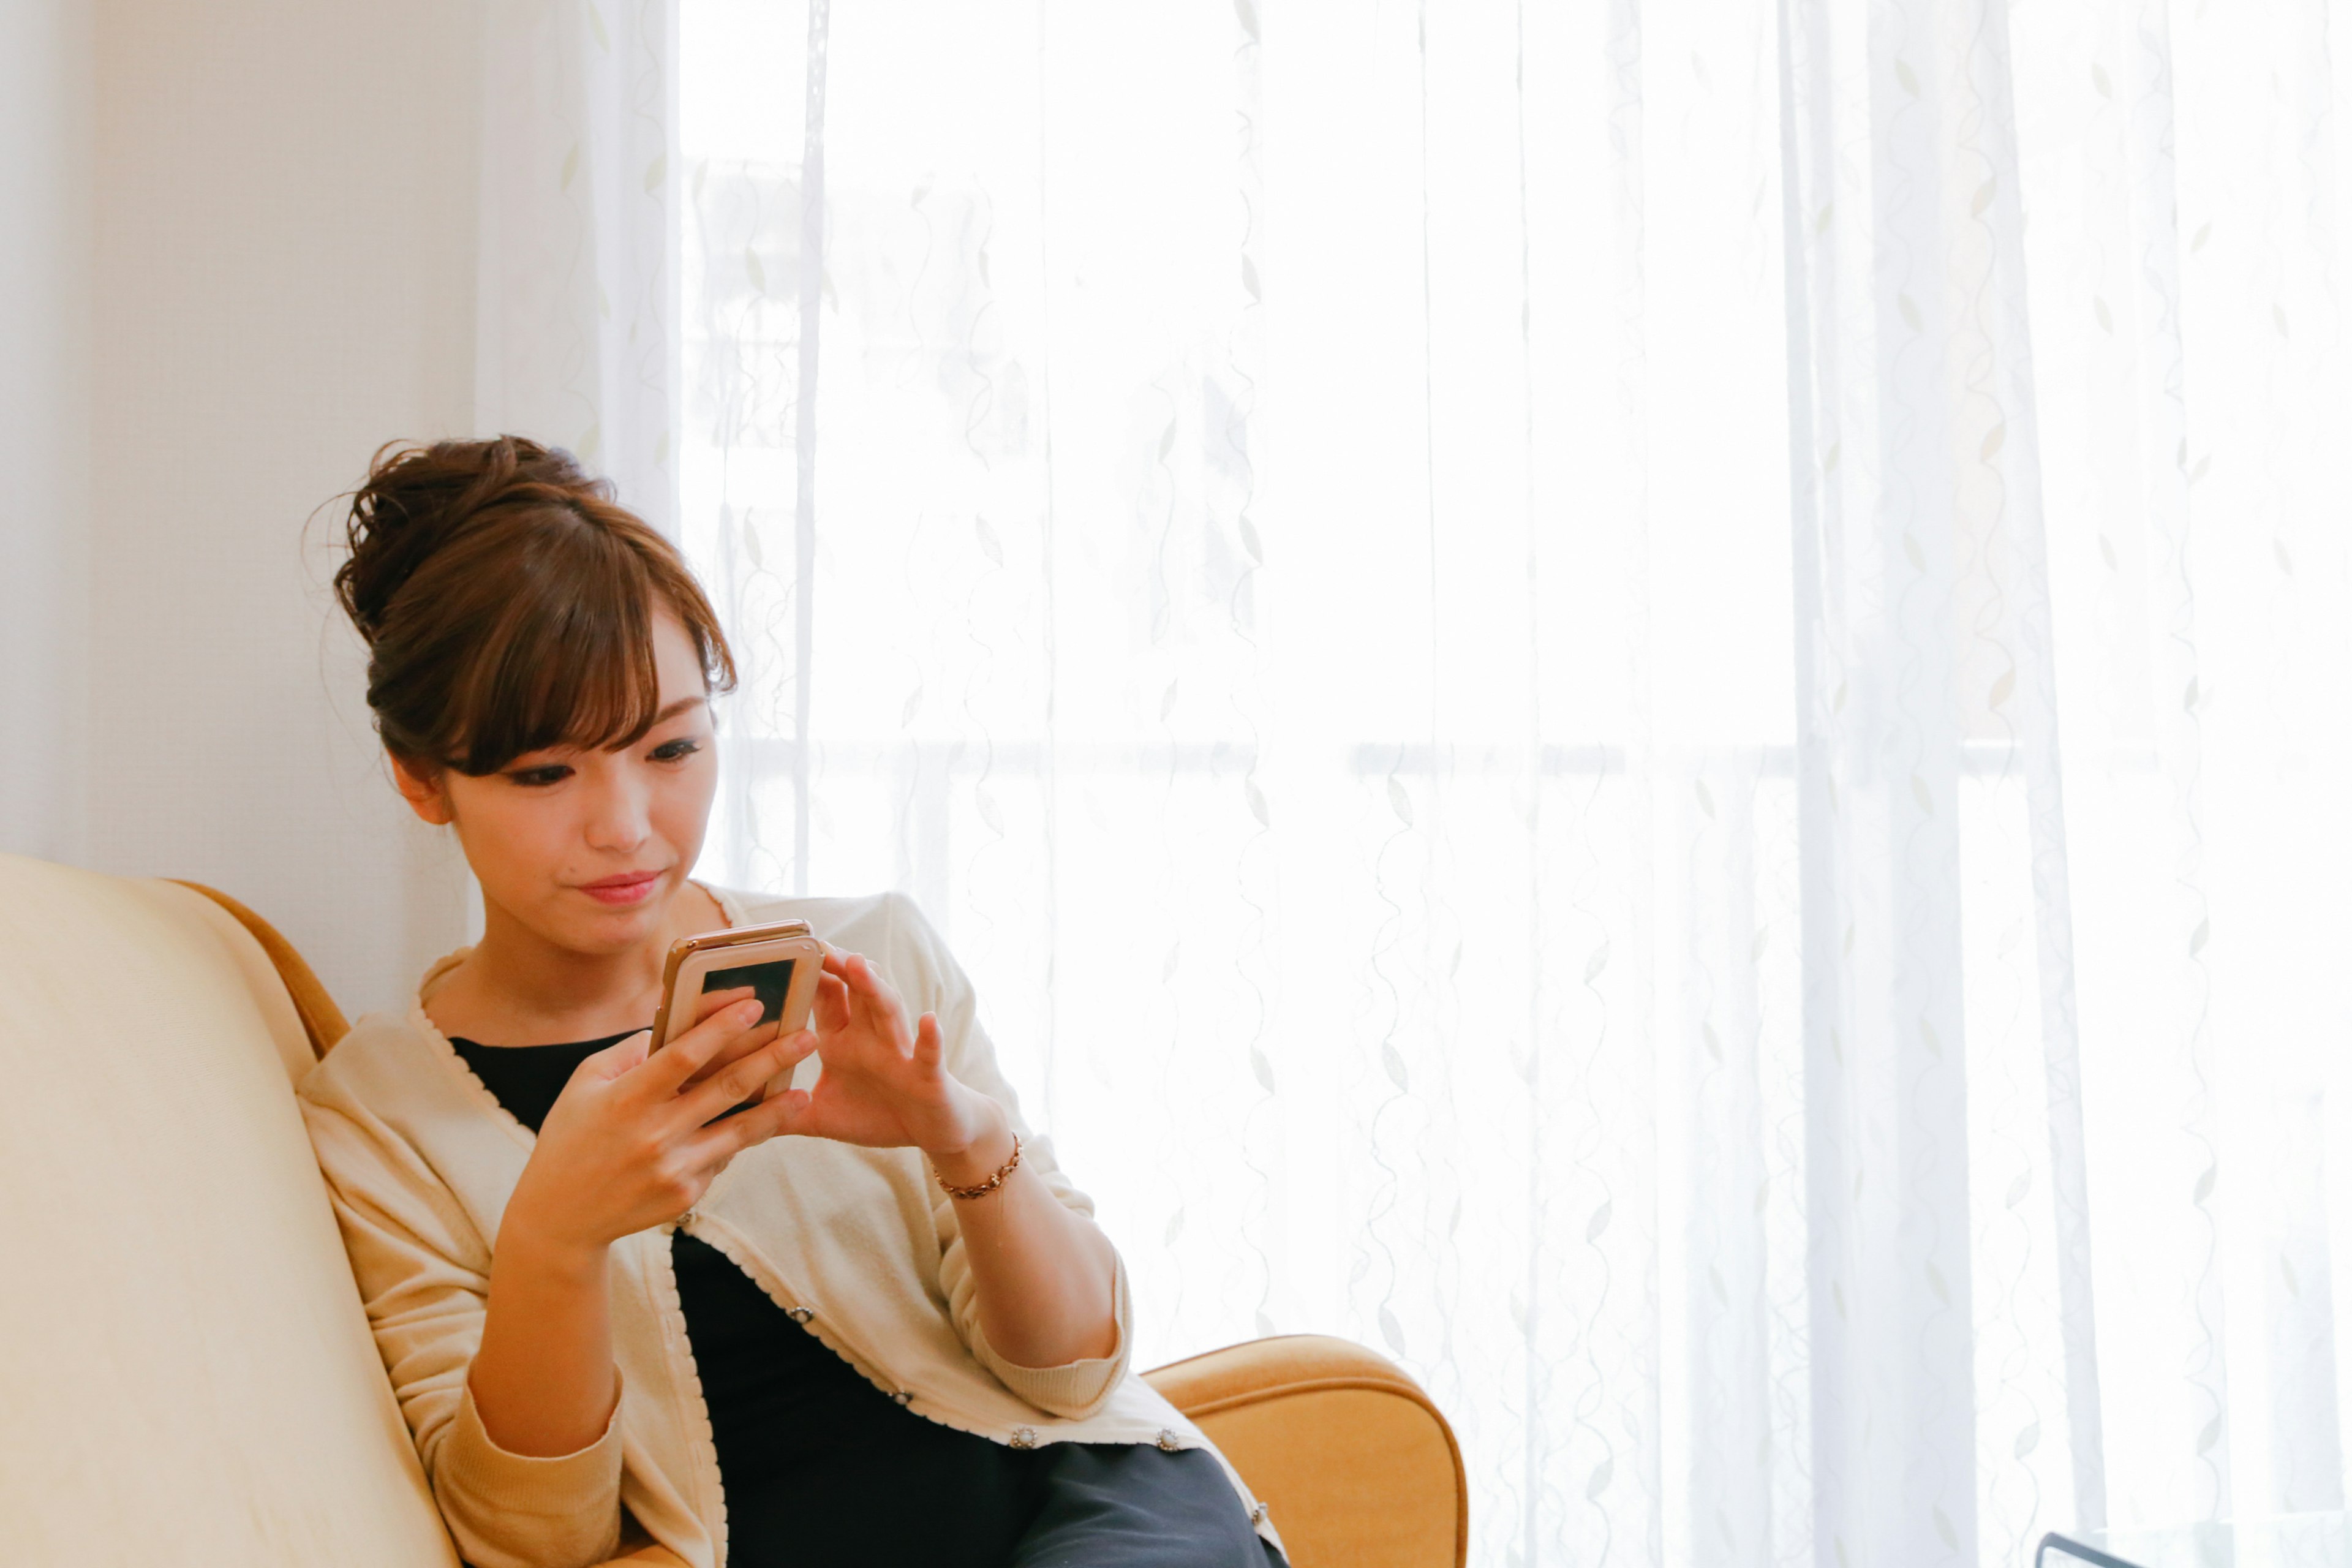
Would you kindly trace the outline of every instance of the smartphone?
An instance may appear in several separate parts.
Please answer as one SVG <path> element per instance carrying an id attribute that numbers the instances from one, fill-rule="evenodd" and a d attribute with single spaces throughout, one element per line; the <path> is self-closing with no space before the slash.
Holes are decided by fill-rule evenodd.
<path id="1" fill-rule="evenodd" d="M 782 1020 L 783 1035 L 806 1028 L 822 969 L 824 949 L 804 921 L 786 921 L 724 929 L 679 939 L 671 946 L 666 961 L 661 999 L 653 1026 L 651 1049 L 657 1050 L 695 1025 L 703 994 L 749 986 L 763 1005 L 761 1023 Z M 789 1070 L 768 1082 L 761 1099 L 788 1087 Z"/>

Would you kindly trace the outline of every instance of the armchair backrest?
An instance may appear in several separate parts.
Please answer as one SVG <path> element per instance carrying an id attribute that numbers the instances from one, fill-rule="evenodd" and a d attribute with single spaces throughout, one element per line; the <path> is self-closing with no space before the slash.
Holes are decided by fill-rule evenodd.
<path id="1" fill-rule="evenodd" d="M 457 1563 L 382 1368 L 289 1086 L 314 1060 L 311 1030 L 259 942 L 228 910 L 187 886 L 111 877 L 0 855 L 0 1562 L 419 1568 Z"/>

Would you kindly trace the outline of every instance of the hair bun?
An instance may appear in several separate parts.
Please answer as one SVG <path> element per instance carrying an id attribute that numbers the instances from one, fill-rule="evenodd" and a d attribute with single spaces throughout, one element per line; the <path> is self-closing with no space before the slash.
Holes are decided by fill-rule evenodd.
<path id="1" fill-rule="evenodd" d="M 690 638 L 707 694 L 732 689 L 737 674 L 719 618 L 674 542 L 615 500 L 610 482 L 585 474 L 569 453 L 510 436 L 488 440 L 386 446 L 376 453 L 364 483 L 352 495 L 346 528 L 350 554 L 334 574 L 334 594 L 367 644 L 367 703 L 391 756 L 427 773 L 446 769 L 478 777 L 504 768 L 517 756 L 557 745 L 618 750 L 652 730 L 665 704 L 656 632 L 667 616 Z"/>
<path id="2" fill-rule="evenodd" d="M 568 452 L 520 437 L 505 435 L 489 440 L 444 441 L 425 445 L 389 443 L 373 457 L 367 479 L 352 496 L 345 528 L 350 554 L 332 578 L 336 597 L 365 641 L 373 646 L 395 599 L 420 564 L 481 513 L 513 503 L 563 504 L 580 500 L 611 500 L 611 485 L 585 474 Z"/>

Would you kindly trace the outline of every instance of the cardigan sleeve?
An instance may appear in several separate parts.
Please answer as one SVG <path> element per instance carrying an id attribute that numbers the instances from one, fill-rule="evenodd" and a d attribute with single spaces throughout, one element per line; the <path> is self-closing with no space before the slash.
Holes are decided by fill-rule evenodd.
<path id="1" fill-rule="evenodd" d="M 351 1098 L 307 1085 L 301 1105 L 377 1345 L 440 1510 L 463 1559 L 474 1568 L 585 1568 L 612 1557 L 620 1537 L 622 1449 L 618 1401 L 602 1436 L 575 1453 L 548 1458 L 518 1455 L 499 1447 L 484 1430 L 467 1378 L 486 1322 L 489 1252 L 455 1197 L 415 1150 Z"/>
<path id="2" fill-rule="evenodd" d="M 1050 1140 L 1034 1132 L 1022 1115 L 1016 1094 L 997 1064 L 992 1047 L 977 1020 L 975 990 L 938 934 L 909 898 L 887 894 L 894 944 L 890 972 L 910 1005 L 937 1014 L 942 1035 L 944 1065 L 959 1080 L 1002 1103 L 1023 1145 L 1022 1165 L 1044 1181 L 1058 1202 L 1091 1218 L 1095 1205 L 1056 1165 Z M 988 1343 L 979 1318 L 977 1293 L 953 1200 L 933 1184 L 930 1201 L 934 1229 L 941 1247 L 940 1276 L 956 1331 L 972 1355 L 1014 1394 L 1049 1415 L 1073 1419 L 1089 1416 L 1104 1406 L 1129 1367 L 1133 1317 L 1125 1263 L 1113 1247 L 1113 1308 L 1117 1339 L 1109 1354 L 1047 1367 L 1026 1367 L 1007 1359 Z"/>

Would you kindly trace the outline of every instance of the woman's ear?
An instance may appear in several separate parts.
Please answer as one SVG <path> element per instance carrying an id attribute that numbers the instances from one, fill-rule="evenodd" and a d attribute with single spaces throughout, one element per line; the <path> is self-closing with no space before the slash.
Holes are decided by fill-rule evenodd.
<path id="1" fill-rule="evenodd" d="M 396 755 L 390 758 L 395 785 L 415 812 L 424 821 L 436 826 L 447 826 L 455 819 L 440 770 L 426 771 Z"/>

